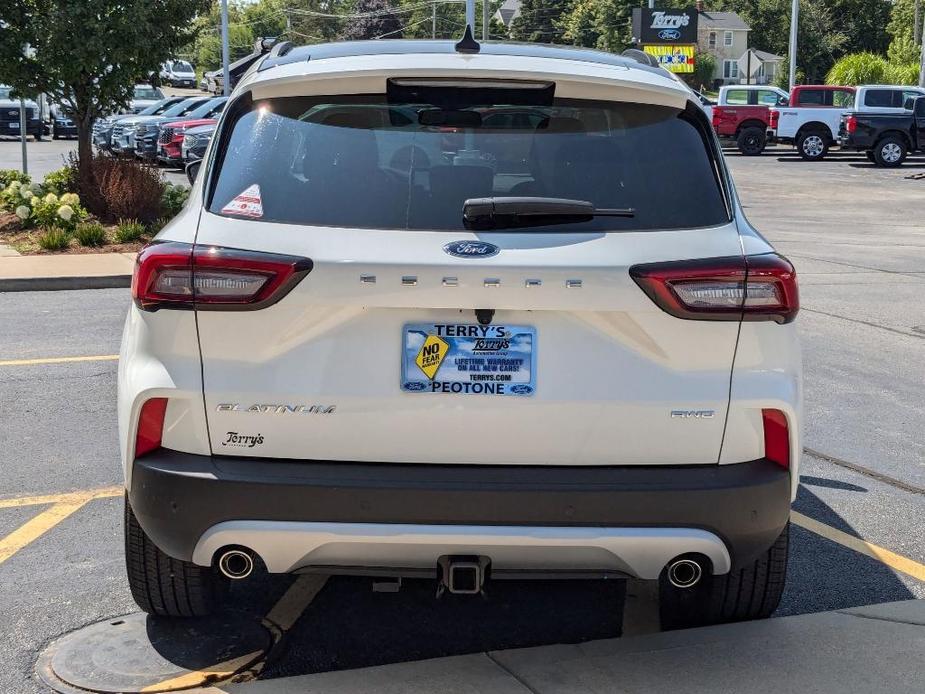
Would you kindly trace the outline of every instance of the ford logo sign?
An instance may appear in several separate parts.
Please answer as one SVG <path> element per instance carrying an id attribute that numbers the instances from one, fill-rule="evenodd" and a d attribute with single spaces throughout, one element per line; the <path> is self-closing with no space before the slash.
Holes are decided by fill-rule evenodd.
<path id="1" fill-rule="evenodd" d="M 486 258 L 495 256 L 500 252 L 500 248 L 490 243 L 479 241 L 455 241 L 445 245 L 443 249 L 446 253 L 452 256 L 462 258 Z"/>
<path id="2" fill-rule="evenodd" d="M 510 387 L 510 391 L 515 394 L 520 395 L 528 395 L 533 392 L 533 388 L 529 385 L 525 384 L 516 384 Z"/>
<path id="3" fill-rule="evenodd" d="M 658 32 L 658 37 L 663 40 L 678 40 L 681 36 L 680 31 L 673 29 L 666 29 Z"/>
<path id="4" fill-rule="evenodd" d="M 426 383 L 416 382 L 412 382 L 410 381 L 403 384 L 403 389 L 407 391 L 417 392 L 424 391 L 427 387 Z"/>

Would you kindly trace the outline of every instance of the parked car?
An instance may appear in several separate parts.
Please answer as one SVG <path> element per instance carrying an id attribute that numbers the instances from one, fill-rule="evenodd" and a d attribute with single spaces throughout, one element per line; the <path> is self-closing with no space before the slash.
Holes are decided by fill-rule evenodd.
<path id="1" fill-rule="evenodd" d="M 11 96 L 12 91 L 11 87 L 0 85 L 0 136 L 14 136 L 19 137 L 21 132 L 21 125 L 20 100 Z M 36 141 L 40 141 L 45 133 L 45 125 L 39 113 L 39 106 L 34 100 L 25 99 L 26 135 L 32 135 Z"/>
<path id="2" fill-rule="evenodd" d="M 717 134 L 725 145 L 735 145 L 743 155 L 761 155 L 767 144 L 767 133 L 770 107 L 786 104 L 788 99 L 787 93 L 775 87 L 764 85 L 727 85 L 720 89 L 718 101 L 712 108 L 712 124 Z"/>
<path id="3" fill-rule="evenodd" d="M 164 111 L 160 114 L 140 117 L 125 121 L 123 125 L 124 129 L 122 153 L 138 156 L 149 153 L 149 159 L 155 157 L 159 123 L 166 119 L 177 119 L 188 116 L 195 109 L 211 99 L 207 96 L 196 96 L 183 99 Z"/>
<path id="4" fill-rule="evenodd" d="M 168 166 L 182 166 L 185 159 L 182 149 L 185 141 L 186 133 L 193 129 L 203 126 L 210 126 L 214 129 L 217 118 L 211 116 L 210 118 L 186 119 L 180 121 L 163 123 L 160 128 L 157 147 L 157 158 L 158 162 Z"/>
<path id="5" fill-rule="evenodd" d="M 53 104 L 50 108 L 50 134 L 54 140 L 65 138 L 77 137 L 78 133 L 77 126 L 74 122 L 71 117 L 66 114 L 61 106 L 57 104 Z"/>
<path id="6" fill-rule="evenodd" d="M 129 104 L 128 110 L 134 113 L 139 113 L 144 110 L 160 101 L 162 101 L 165 97 L 164 93 L 157 87 L 152 86 L 148 84 L 139 84 L 134 86 L 133 97 Z"/>
<path id="7" fill-rule="evenodd" d="M 880 113 L 869 111 L 854 111 L 844 114 L 839 132 L 839 142 L 843 148 L 866 152 L 869 159 L 880 167 L 896 167 L 901 165 L 909 152 L 925 150 L 925 96 L 918 96 L 915 98 L 909 97 L 902 112 L 889 111 Z"/>
<path id="8" fill-rule="evenodd" d="M 172 126 L 175 122 L 190 121 L 212 120 L 217 118 L 225 107 L 227 97 L 196 97 L 198 103 L 175 116 L 166 114 L 149 118 L 135 126 L 135 156 L 152 161 L 159 161 L 162 151 L 161 144 L 172 144 L 171 150 L 177 154 L 175 158 L 179 163 L 179 149 L 181 140 L 177 141 L 174 146 L 173 139 Z M 165 139 L 162 143 L 162 135 Z M 142 127 L 144 131 L 142 136 Z"/>
<path id="9" fill-rule="evenodd" d="M 122 154 L 128 151 L 133 153 L 134 147 L 133 137 L 134 133 L 133 127 L 136 119 L 152 115 L 159 115 L 185 99 L 181 96 L 164 98 L 136 114 L 125 113 L 98 119 L 93 126 L 93 144 L 102 151 L 118 154 Z"/>
<path id="10" fill-rule="evenodd" d="M 216 127 L 215 123 L 188 128 L 184 136 L 181 148 L 181 155 L 184 164 L 200 160 L 204 157 L 206 149 L 214 133 Z"/>
<path id="11" fill-rule="evenodd" d="M 163 65 L 160 72 L 160 79 L 165 83 L 174 87 L 189 88 L 194 88 L 196 85 L 196 77 L 194 68 L 190 63 L 184 60 L 170 60 Z"/>
<path id="12" fill-rule="evenodd" d="M 915 98 L 925 94 L 925 89 L 917 87 L 894 85 L 865 85 L 857 88 L 855 99 L 852 110 L 856 112 L 903 113 L 907 110 L 905 104 L 909 98 Z"/>
<path id="13" fill-rule="evenodd" d="M 216 156 L 205 161 L 185 208 L 138 256 L 119 363 L 118 410 L 125 477 L 127 577 L 134 599 L 148 613 L 176 616 L 205 614 L 226 582 L 246 580 L 255 570 L 433 577 L 444 592 L 478 595 L 489 580 L 535 577 L 633 577 L 660 582 L 660 609 L 685 623 L 766 618 L 779 603 L 786 574 L 790 506 L 799 482 L 801 392 L 796 273 L 743 215 L 709 122 L 689 91 L 665 71 L 613 54 L 566 47 L 485 42 L 478 53 L 463 43 L 392 40 L 286 47 L 243 77 L 218 127 Z M 514 106 L 544 113 L 541 122 L 517 118 L 486 130 L 481 114 Z M 432 159 L 417 154 L 442 149 L 446 127 L 461 129 L 460 148 Z M 534 138 L 527 163 L 498 154 L 508 141 L 519 152 L 523 136 Z M 653 186 L 667 175 L 683 176 L 683 185 Z"/>
<path id="14" fill-rule="evenodd" d="M 830 146 L 835 143 L 842 114 L 853 107 L 855 96 L 855 87 L 820 85 L 798 85 L 791 91 L 788 105 L 770 108 L 769 118 L 768 141 L 794 145 L 802 158 L 809 161 L 823 160 Z"/>

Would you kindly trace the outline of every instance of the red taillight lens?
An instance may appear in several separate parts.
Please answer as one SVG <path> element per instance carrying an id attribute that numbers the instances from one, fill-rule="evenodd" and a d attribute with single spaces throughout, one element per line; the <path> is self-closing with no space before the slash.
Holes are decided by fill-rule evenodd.
<path id="1" fill-rule="evenodd" d="M 778 126 L 780 114 L 779 110 L 771 109 L 769 112 L 769 127 L 775 130 Z"/>
<path id="2" fill-rule="evenodd" d="M 137 458 L 161 447 L 161 441 L 168 398 L 153 398 L 146 401 L 142 406 L 139 416 L 136 435 L 135 456 Z"/>
<path id="3" fill-rule="evenodd" d="M 792 322 L 799 309 L 796 274 L 790 262 L 775 253 L 755 256 L 741 256 L 637 265 L 630 268 L 630 274 L 643 291 L 661 308 L 670 314 L 680 318 L 698 320 L 773 320 L 779 323 Z"/>
<path id="4" fill-rule="evenodd" d="M 847 133 L 852 134 L 856 132 L 857 126 L 857 118 L 854 116 L 847 116 L 845 125 Z"/>
<path id="5" fill-rule="evenodd" d="M 718 127 L 721 121 L 721 113 L 718 109 L 714 107 L 711 118 L 713 127 L 715 128 Z"/>
<path id="6" fill-rule="evenodd" d="M 145 310 L 153 311 L 161 308 L 215 310 L 249 310 L 263 308 L 281 299 L 312 269 L 312 261 L 306 258 L 218 247 L 200 246 L 176 242 L 150 244 L 138 254 L 132 282 L 132 294 L 137 306 Z"/>
<path id="7" fill-rule="evenodd" d="M 765 449 L 765 457 L 783 467 L 789 469 L 790 465 L 790 443 L 788 422 L 786 416 L 782 411 L 775 409 L 762 409 Z"/>

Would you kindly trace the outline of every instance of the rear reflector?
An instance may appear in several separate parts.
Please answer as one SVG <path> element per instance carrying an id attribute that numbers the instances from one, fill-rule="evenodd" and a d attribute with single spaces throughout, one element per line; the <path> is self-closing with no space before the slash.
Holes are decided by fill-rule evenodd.
<path id="1" fill-rule="evenodd" d="M 774 108 L 769 111 L 769 128 L 777 129 L 779 124 L 780 112 Z"/>
<path id="2" fill-rule="evenodd" d="M 790 465 L 790 446 L 788 422 L 786 416 L 781 410 L 773 409 L 762 409 L 765 449 L 765 457 L 783 467 L 789 469 Z"/>
<path id="3" fill-rule="evenodd" d="M 856 116 L 847 116 L 845 123 L 846 133 L 852 134 L 856 132 L 857 126 L 857 120 Z"/>
<path id="4" fill-rule="evenodd" d="M 135 459 L 161 447 L 162 434 L 168 398 L 153 398 L 146 401 L 142 406 L 139 416 L 136 436 Z"/>
<path id="5" fill-rule="evenodd" d="M 695 320 L 771 320 L 781 323 L 792 322 L 799 308 L 796 274 L 790 262 L 775 253 L 752 256 L 739 256 L 636 265 L 630 268 L 630 274 L 643 291 L 664 311 L 679 318 Z"/>
<path id="6" fill-rule="evenodd" d="M 271 305 L 287 294 L 312 268 L 312 261 L 307 258 L 219 247 L 201 246 L 176 242 L 153 243 L 139 252 L 132 283 L 133 299 L 139 308 L 150 311 L 162 308 L 212 310 L 254 310 Z"/>

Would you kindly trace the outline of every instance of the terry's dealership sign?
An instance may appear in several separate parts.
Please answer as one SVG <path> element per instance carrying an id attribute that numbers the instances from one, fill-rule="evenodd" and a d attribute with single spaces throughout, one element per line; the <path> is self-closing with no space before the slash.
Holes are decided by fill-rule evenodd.
<path id="1" fill-rule="evenodd" d="M 695 8 L 679 9 L 665 9 L 633 8 L 633 34 L 638 44 L 695 44 L 697 40 L 697 28 L 698 14 Z"/>

